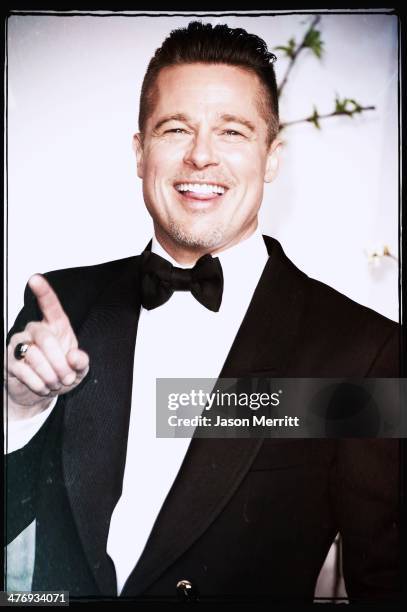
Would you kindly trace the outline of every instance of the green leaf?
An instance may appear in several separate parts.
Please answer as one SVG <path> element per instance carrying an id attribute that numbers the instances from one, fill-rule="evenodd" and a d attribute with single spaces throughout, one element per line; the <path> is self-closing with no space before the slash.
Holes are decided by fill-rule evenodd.
<path id="1" fill-rule="evenodd" d="M 350 102 L 353 106 L 354 107 L 353 110 L 354 113 L 359 113 L 362 111 L 362 107 L 358 102 L 353 99 L 349 99 L 349 104 Z"/>
<path id="2" fill-rule="evenodd" d="M 322 55 L 324 42 L 321 39 L 321 35 L 320 31 L 313 28 L 311 28 L 307 33 L 304 39 L 303 46 L 311 49 L 316 56 L 320 59 Z"/>
<path id="3" fill-rule="evenodd" d="M 314 124 L 317 129 L 322 129 L 320 128 L 319 119 L 320 117 L 316 107 L 314 105 L 313 109 L 314 111 L 312 115 L 308 118 L 307 117 L 307 121 Z"/>
<path id="4" fill-rule="evenodd" d="M 335 112 L 338 113 L 346 114 L 351 117 L 356 113 L 362 113 L 362 107 L 356 100 L 347 98 L 340 99 L 337 93 L 336 95 L 335 102 Z"/>
<path id="5" fill-rule="evenodd" d="M 296 45 L 295 40 L 294 38 L 290 38 L 288 42 L 287 46 L 278 46 L 274 47 L 275 50 L 279 50 L 283 51 L 286 55 L 292 59 L 293 59 L 295 55 Z"/>
<path id="6" fill-rule="evenodd" d="M 335 112 L 340 113 L 345 111 L 345 102 L 340 100 L 341 99 L 337 96 L 335 100 Z"/>

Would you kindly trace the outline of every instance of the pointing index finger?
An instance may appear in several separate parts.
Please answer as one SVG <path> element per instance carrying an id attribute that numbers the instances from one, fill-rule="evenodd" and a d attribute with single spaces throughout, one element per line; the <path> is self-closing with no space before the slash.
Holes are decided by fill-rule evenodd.
<path id="1" fill-rule="evenodd" d="M 36 274 L 29 278 L 28 283 L 37 300 L 40 309 L 44 317 L 48 323 L 65 322 L 69 324 L 69 320 L 59 301 L 58 297 L 46 279 L 41 274 Z"/>

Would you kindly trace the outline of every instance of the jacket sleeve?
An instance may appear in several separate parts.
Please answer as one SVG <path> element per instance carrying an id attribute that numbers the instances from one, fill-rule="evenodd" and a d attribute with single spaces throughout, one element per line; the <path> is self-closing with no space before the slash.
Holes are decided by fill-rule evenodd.
<path id="1" fill-rule="evenodd" d="M 44 445 L 52 414 L 45 422 L 40 429 L 24 447 L 5 456 L 5 471 L 6 515 L 5 519 L 6 529 L 6 546 L 24 529 L 36 518 L 37 487 L 40 472 Z"/>
<path id="2" fill-rule="evenodd" d="M 338 439 L 337 455 L 332 474 L 331 491 L 336 515 L 342 539 L 343 554 L 342 559 L 345 584 L 350 602 L 396 601 L 400 596 L 401 590 L 399 548 L 399 476 L 400 440 L 394 438 L 382 439 L 363 439 Z M 396 328 L 388 337 L 373 359 L 367 377 L 399 377 L 399 332 Z"/>
<path id="3" fill-rule="evenodd" d="M 38 431 L 26 445 L 5 457 L 5 482 L 7 515 L 6 520 L 7 544 L 35 519 L 39 478 L 43 472 L 42 468 L 48 439 L 52 439 L 55 444 L 60 443 L 58 436 L 63 427 L 61 422 L 65 396 L 60 396 L 56 406 Z M 44 274 L 58 296 L 75 332 L 78 333 L 92 306 L 106 286 L 116 277 L 117 271 L 127 265 L 131 268 L 134 266 L 134 257 L 100 265 L 51 271 Z M 24 304 L 7 336 L 7 345 L 12 335 L 23 330 L 29 321 L 41 321 L 42 315 L 36 299 L 27 283 L 24 294 Z M 6 434 L 7 436 L 7 423 L 5 423 Z"/>
<path id="4" fill-rule="evenodd" d="M 20 449 L 6 455 L 4 459 L 4 466 L 6 514 L 5 520 L 6 530 L 6 545 L 12 541 L 22 530 L 30 524 L 35 517 L 37 483 L 39 475 L 43 447 L 47 429 L 49 425 L 49 417 L 39 430 L 28 443 Z M 35 297 L 27 284 L 24 295 L 24 306 L 18 315 L 14 324 L 7 335 L 7 344 L 9 343 L 12 335 L 23 330 L 28 322 L 42 319 Z M 7 436 L 7 420 L 4 424 L 5 430 L 5 436 Z"/>

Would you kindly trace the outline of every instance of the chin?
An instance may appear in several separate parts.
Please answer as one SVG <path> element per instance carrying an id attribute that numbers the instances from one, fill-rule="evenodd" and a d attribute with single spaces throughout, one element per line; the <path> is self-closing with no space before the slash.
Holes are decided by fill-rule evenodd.
<path id="1" fill-rule="evenodd" d="M 167 232 L 173 241 L 183 247 L 213 249 L 222 243 L 224 239 L 224 231 L 218 227 L 208 229 L 206 228 L 194 229 L 175 222 L 171 222 Z"/>

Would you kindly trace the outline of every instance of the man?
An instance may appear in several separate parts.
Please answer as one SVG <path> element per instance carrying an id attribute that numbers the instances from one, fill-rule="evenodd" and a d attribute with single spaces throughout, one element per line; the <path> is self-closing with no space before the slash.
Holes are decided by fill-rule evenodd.
<path id="1" fill-rule="evenodd" d="M 398 493 L 398 443 L 392 440 L 159 439 L 155 437 L 155 377 L 325 377 L 398 376 L 398 328 L 392 322 L 303 274 L 288 260 L 278 242 L 259 233 L 257 219 L 265 182 L 272 181 L 278 169 L 278 102 L 272 56 L 261 39 L 242 30 L 194 22 L 171 33 L 150 62 L 141 91 L 139 127 L 134 143 L 145 203 L 154 223 L 154 239 L 142 255 L 91 267 L 64 270 L 31 277 L 25 295 L 25 305 L 9 334 L 8 367 L 9 452 L 8 459 L 8 542 L 35 525 L 35 561 L 31 589 L 65 589 L 75 596 L 121 595 L 145 598 L 210 597 L 311 601 L 320 569 L 336 533 L 342 534 L 346 588 L 352 601 L 394 600 L 399 592 L 397 551 Z"/>

